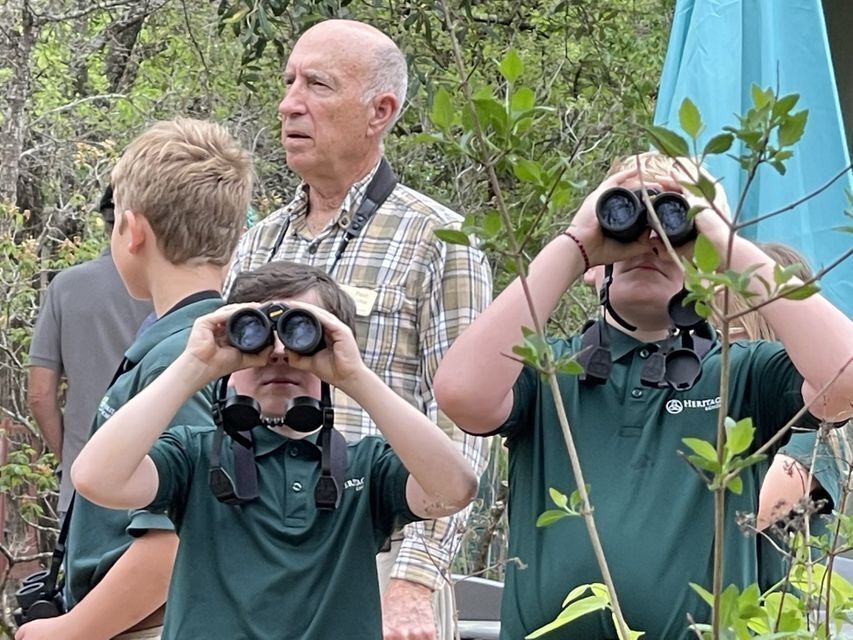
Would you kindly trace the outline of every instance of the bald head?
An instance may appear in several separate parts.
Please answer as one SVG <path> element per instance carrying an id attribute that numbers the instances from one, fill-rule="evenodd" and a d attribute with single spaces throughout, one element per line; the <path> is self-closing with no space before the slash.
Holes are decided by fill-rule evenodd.
<path id="1" fill-rule="evenodd" d="M 397 45 L 384 33 L 371 25 L 353 20 L 331 19 L 316 24 L 303 33 L 294 46 L 293 53 L 304 47 L 313 50 L 335 49 L 338 55 L 352 62 L 356 70 L 362 89 L 362 98 L 365 103 L 382 93 L 390 93 L 394 95 L 397 103 L 394 115 L 386 130 L 390 128 L 399 116 L 406 98 L 408 77 L 405 57 Z"/>

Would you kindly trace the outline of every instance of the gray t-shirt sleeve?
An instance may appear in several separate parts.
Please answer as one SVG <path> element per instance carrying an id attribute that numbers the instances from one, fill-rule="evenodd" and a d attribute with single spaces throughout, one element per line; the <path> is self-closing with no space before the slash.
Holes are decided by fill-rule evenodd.
<path id="1" fill-rule="evenodd" d="M 29 353 L 30 364 L 61 372 L 63 368 L 61 349 L 61 306 L 58 298 L 57 287 L 58 275 L 49 286 L 33 332 Z"/>

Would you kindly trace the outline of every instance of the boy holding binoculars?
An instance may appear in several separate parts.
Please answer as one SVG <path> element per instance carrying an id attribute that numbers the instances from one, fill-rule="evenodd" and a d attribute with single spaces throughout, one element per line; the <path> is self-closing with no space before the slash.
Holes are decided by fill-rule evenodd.
<path id="1" fill-rule="evenodd" d="M 537 318 L 544 324 L 567 289 L 581 277 L 601 288 L 603 316 L 578 335 L 551 341 L 556 356 L 573 353 L 586 367 L 585 376 L 558 375 L 559 390 L 594 506 L 596 524 L 628 626 L 654 639 L 688 638 L 688 615 L 698 622 L 709 622 L 710 611 L 688 584 L 712 585 L 714 498 L 699 475 L 679 455 L 685 436 L 715 442 L 720 398 L 721 350 L 713 330 L 677 301 L 683 286 L 682 272 L 648 222 L 629 238 L 619 238 L 600 224 L 603 196 L 618 186 L 625 208 L 616 207 L 614 227 L 631 227 L 634 210 L 629 195 L 643 188 L 681 195 L 687 203 L 707 207 L 694 218 L 696 230 L 707 237 L 720 256 L 727 256 L 730 228 L 708 204 L 683 190 L 680 182 L 687 179 L 669 158 L 652 153 L 628 158 L 585 199 L 566 231 L 546 245 L 530 264 L 527 283 Z M 544 528 L 534 526 L 539 514 L 553 507 L 548 500 L 549 487 L 569 496 L 576 488 L 550 387 L 535 370 L 506 355 L 522 340 L 522 327 L 534 325 L 522 285 L 516 279 L 456 341 L 440 365 L 434 384 L 439 405 L 462 429 L 477 435 L 504 435 L 509 451 L 509 555 L 521 561 L 508 564 L 501 616 L 501 639 L 519 639 L 557 618 L 565 595 L 578 585 L 602 581 L 586 531 L 579 519 L 567 518 Z M 751 416 L 756 428 L 753 448 L 761 445 L 808 403 L 810 423 L 846 417 L 853 394 L 853 366 L 845 369 L 853 349 L 851 322 L 819 294 L 801 301 L 779 299 L 758 309 L 780 338 L 782 344 L 756 341 L 733 344 L 730 353 L 729 416 L 736 420 Z M 753 474 L 742 474 L 743 491 L 726 495 L 724 584 L 746 585 L 756 581 L 756 544 L 738 530 L 736 512 L 756 512 L 758 489 Z M 775 263 L 753 243 L 735 235 L 730 262 L 721 268 L 742 272 L 755 265 L 752 305 L 768 298 L 758 276 L 772 283 Z M 608 611 L 589 613 L 543 638 L 605 640 L 617 637 Z M 721 189 L 714 200 L 721 215 L 728 211 Z M 687 239 L 676 251 L 691 256 L 693 246 Z"/>
<path id="2" fill-rule="evenodd" d="M 395 527 L 420 519 L 442 517 L 463 509 L 476 493 L 478 479 L 444 432 L 390 389 L 364 365 L 351 330 L 355 312 L 352 300 L 322 270 L 306 265 L 275 262 L 237 277 L 228 302 L 274 301 L 276 305 L 232 304 L 196 320 L 184 352 L 152 383 L 114 414 L 83 449 L 71 472 L 78 492 L 110 508 L 166 509 L 175 523 L 181 540 L 170 589 L 163 638 L 280 638 L 329 640 L 348 638 L 371 640 L 382 636 L 382 624 L 374 555 Z M 322 426 L 291 423 L 290 414 L 329 394 L 325 384 L 337 386 L 362 405 L 384 434 L 347 445 L 337 499 L 323 505 L 320 484 L 330 463 L 334 475 L 335 455 L 327 456 L 336 438 L 327 438 L 330 406 L 321 404 Z M 163 432 L 181 405 L 199 389 L 228 374 L 239 396 L 221 400 L 221 413 L 203 425 L 178 426 Z M 245 478 L 245 452 L 221 437 L 221 430 L 246 440 L 257 485 L 255 494 L 247 499 L 238 488 L 223 500 L 221 488 Z M 247 413 L 256 418 L 254 426 L 227 424 L 241 420 Z M 322 343 L 309 335 L 319 326 Z"/>

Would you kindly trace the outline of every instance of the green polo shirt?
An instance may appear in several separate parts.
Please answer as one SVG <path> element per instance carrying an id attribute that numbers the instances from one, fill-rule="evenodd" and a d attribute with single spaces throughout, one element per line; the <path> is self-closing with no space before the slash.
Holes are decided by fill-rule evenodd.
<path id="1" fill-rule="evenodd" d="M 375 640 L 382 637 L 380 597 L 374 556 L 394 529 L 418 519 L 408 508 L 405 492 L 408 471 L 382 438 L 369 437 L 348 445 L 346 474 L 339 507 L 333 511 L 316 510 L 313 492 L 320 470 L 320 450 L 310 438 L 292 441 L 262 426 L 253 430 L 260 497 L 242 506 L 230 506 L 217 501 L 208 486 L 209 456 L 215 429 L 175 427 L 164 434 L 149 454 L 157 467 L 160 485 L 151 509 L 168 509 L 181 539 L 171 582 L 163 640 L 193 638 L 304 640 Z M 223 463 L 234 477 L 231 448 L 223 445 Z"/>
<path id="2" fill-rule="evenodd" d="M 96 586 L 134 540 L 126 531 L 130 525 L 140 534 L 149 529 L 173 531 L 174 527 L 166 515 L 140 511 L 129 514 L 127 510 L 115 510 L 99 507 L 79 495 L 75 495 L 69 530 L 65 563 L 66 577 L 65 596 L 70 609 Z M 111 385 L 101 401 L 93 421 L 91 433 L 96 432 L 116 410 L 126 403 L 163 372 L 184 349 L 194 320 L 223 306 L 222 298 L 197 294 L 184 301 L 149 327 L 125 353 L 126 362 L 135 364 Z M 180 409 L 172 424 L 206 423 L 210 421 L 213 398 L 212 388 L 206 388 L 196 394 Z"/>
<path id="3" fill-rule="evenodd" d="M 627 622 L 632 629 L 644 631 L 650 640 L 687 639 L 687 613 L 698 621 L 708 621 L 709 610 L 687 585 L 691 581 L 710 588 L 712 581 L 713 529 L 713 495 L 678 452 L 687 450 L 681 438 L 692 437 L 715 442 L 721 365 L 718 344 L 703 357 L 701 378 L 689 391 L 647 388 L 640 383 L 641 370 L 653 348 L 609 327 L 613 368 L 605 385 L 585 384 L 576 376 L 559 375 L 559 386 L 595 512 L 596 524 Z M 509 557 L 517 557 L 524 566 L 508 563 L 502 607 L 502 640 L 516 640 L 558 617 L 564 597 L 579 584 L 602 581 L 582 519 L 569 517 L 542 529 L 534 525 L 541 512 L 554 507 L 547 494 L 550 486 L 568 495 L 576 489 L 549 386 L 532 370 L 525 367 L 514 387 L 514 405 L 506 423 L 499 429 L 509 449 Z M 800 376 L 778 343 L 746 342 L 731 347 L 730 415 L 736 419 L 753 416 L 761 444 L 802 406 Z M 755 512 L 759 485 L 755 475 L 744 473 L 742 495 L 727 493 L 724 581 L 742 586 L 757 580 L 756 540 L 741 533 L 736 524 L 736 512 Z M 617 637 L 608 614 L 592 613 L 544 637 L 548 639 L 609 640 Z M 580 349 L 580 337 L 553 342 L 557 355 Z"/>

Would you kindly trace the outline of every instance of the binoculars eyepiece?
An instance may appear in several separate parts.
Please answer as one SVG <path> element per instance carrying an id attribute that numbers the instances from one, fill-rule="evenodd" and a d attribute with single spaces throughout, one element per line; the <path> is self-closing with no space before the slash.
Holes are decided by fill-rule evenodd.
<path id="1" fill-rule="evenodd" d="M 305 309 L 292 308 L 276 303 L 270 303 L 258 309 L 245 309 L 235 312 L 226 322 L 226 336 L 229 344 L 245 353 L 257 353 L 273 343 L 273 332 L 277 334 L 285 348 L 301 355 L 312 355 L 325 348 L 322 325 L 316 315 Z"/>
<path id="2" fill-rule="evenodd" d="M 14 610 L 13 615 L 16 623 L 19 627 L 33 620 L 55 617 L 65 613 L 65 604 L 61 593 L 58 589 L 49 587 L 47 583 L 49 578 L 50 570 L 43 570 L 24 578 L 19 589 L 15 593 L 18 608 Z"/>
<path id="3" fill-rule="evenodd" d="M 599 198 L 596 205 L 596 215 L 604 235 L 625 243 L 635 241 L 646 228 L 651 226 L 643 196 L 642 190 L 629 190 L 622 187 L 614 187 L 604 192 Z M 646 189 L 664 232 L 673 246 L 680 246 L 695 238 L 696 233 L 693 221 L 688 217 L 689 205 L 682 195 L 674 192 L 662 192 L 652 189 Z"/>

